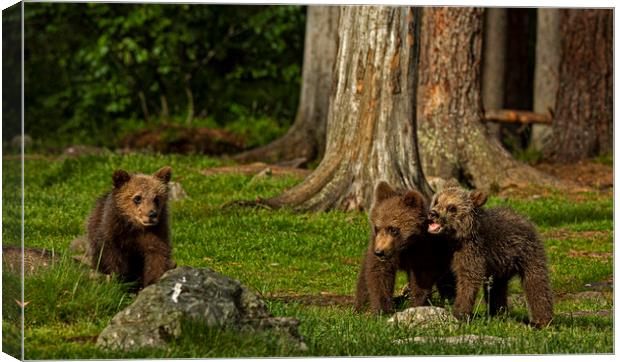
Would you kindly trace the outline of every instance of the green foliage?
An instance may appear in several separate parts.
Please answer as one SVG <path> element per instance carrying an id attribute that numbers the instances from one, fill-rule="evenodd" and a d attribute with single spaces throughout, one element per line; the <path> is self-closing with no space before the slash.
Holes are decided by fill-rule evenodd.
<path id="1" fill-rule="evenodd" d="M 543 159 L 543 154 L 541 151 L 537 150 L 532 147 L 528 147 L 526 148 L 517 148 L 513 150 L 513 155 L 516 159 L 529 164 L 533 165 L 539 162 Z"/>
<path id="2" fill-rule="evenodd" d="M 272 211 L 240 207 L 220 208 L 223 203 L 233 200 L 273 196 L 300 181 L 293 178 L 261 178 L 232 174 L 205 176 L 199 172 L 208 167 L 226 165 L 222 160 L 199 156 L 157 155 L 111 155 L 63 160 L 32 159 L 26 160 L 26 246 L 51 248 L 63 255 L 72 239 L 84 232 L 83 222 L 97 197 L 111 187 L 111 173 L 118 168 L 151 173 L 166 164 L 173 166 L 173 180 L 180 181 L 190 198 L 171 203 L 173 255 L 178 264 L 210 268 L 237 279 L 265 297 L 273 315 L 297 317 L 309 348 L 307 352 L 294 352 L 266 336 L 242 335 L 187 326 L 192 332 L 163 350 L 143 350 L 130 353 L 102 351 L 95 346 L 95 337 L 118 310 L 132 301 L 133 296 L 117 283 L 93 279 L 80 267 L 64 259 L 47 271 L 26 278 L 26 300 L 32 301 L 26 308 L 26 359 L 109 358 L 139 358 L 272 356 L 409 355 L 584 353 L 611 353 L 613 349 L 613 321 L 611 316 L 570 316 L 573 311 L 613 310 L 613 301 L 590 297 L 576 298 L 566 296 L 587 290 L 584 284 L 609 279 L 613 274 L 613 201 L 611 196 L 584 193 L 580 202 L 558 192 L 535 200 L 490 198 L 489 205 L 509 205 L 538 223 L 549 258 L 552 286 L 556 295 L 556 316 L 551 326 L 543 330 L 533 329 L 522 323 L 528 312 L 524 302 L 515 301 L 508 315 L 488 319 L 484 302 L 479 302 L 476 318 L 453 329 L 443 328 L 407 330 L 386 325 L 386 317 L 353 314 L 351 305 L 307 305 L 297 301 L 286 303 L 275 297 L 309 295 L 317 299 L 353 295 L 360 262 L 369 238 L 366 214 L 338 212 L 299 214 L 286 210 Z M 393 340 L 421 336 L 451 336 L 460 334 L 489 335 L 514 338 L 515 343 L 509 346 L 489 345 L 449 345 L 439 342 L 394 345 Z M 3 184 L 11 180 L 11 170 L 19 169 L 19 161 L 4 160 Z M 19 223 L 19 214 L 3 212 L 3 226 Z M 510 286 L 511 296 L 522 292 L 517 279 Z M 3 300 L 4 311 L 16 312 L 13 301 Z M 397 290 L 403 286 L 406 278 L 399 273 Z M 3 276 L 3 284 L 10 285 L 11 281 Z"/>
<path id="3" fill-rule="evenodd" d="M 25 34 L 26 132 L 36 139 L 44 137 L 48 145 L 61 145 L 68 142 L 110 145 L 116 141 L 117 132 L 125 126 L 121 124 L 143 119 L 147 125 L 160 122 L 185 122 L 191 102 L 195 117 L 203 119 L 212 116 L 220 127 L 239 119 L 229 108 L 233 105 L 257 120 L 269 116 L 280 126 L 289 125 L 294 115 L 299 91 L 305 16 L 305 8 L 298 6 L 262 6 L 179 4 L 27 3 L 25 7 Z M 4 18 L 4 25 L 9 26 L 20 19 Z"/>
<path id="4" fill-rule="evenodd" d="M 271 118 L 267 117 L 261 117 L 257 118 L 248 114 L 244 108 L 235 105 L 231 107 L 231 113 L 236 114 L 236 120 L 227 124 L 225 129 L 239 135 L 243 138 L 245 147 L 249 148 L 268 143 L 269 141 L 277 138 L 285 133 L 287 126 L 278 123 Z"/>
<path id="5" fill-rule="evenodd" d="M 599 163 L 604 165 L 613 166 L 613 155 L 611 154 L 604 154 L 606 155 L 601 155 L 595 158 L 594 160 Z"/>
<path id="6" fill-rule="evenodd" d="M 50 324 L 100 323 L 130 304 L 133 298 L 132 294 L 128 294 L 123 286 L 114 281 L 106 282 L 105 276 L 92 274 L 89 269 L 78 264 L 63 252 L 51 267 L 25 279 L 25 300 L 29 302 L 30 308 L 26 308 L 25 319 L 25 327 L 30 328 Z"/>

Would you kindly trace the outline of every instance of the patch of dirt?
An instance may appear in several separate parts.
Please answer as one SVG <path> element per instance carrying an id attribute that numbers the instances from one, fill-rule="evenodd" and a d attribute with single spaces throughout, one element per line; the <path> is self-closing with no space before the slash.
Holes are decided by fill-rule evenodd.
<path id="1" fill-rule="evenodd" d="M 610 289 L 606 291 L 597 291 L 593 290 L 573 293 L 555 293 L 555 300 L 586 300 L 584 299 L 594 300 L 605 303 L 613 301 L 613 291 Z M 525 301 L 525 299 L 522 300 Z"/>
<path id="2" fill-rule="evenodd" d="M 24 161 L 33 160 L 54 160 L 54 157 L 49 156 L 45 155 L 33 154 L 25 154 L 23 158 Z M 22 156 L 20 154 L 10 155 L 6 154 L 2 156 L 2 159 L 8 161 L 20 161 L 22 160 Z"/>
<path id="3" fill-rule="evenodd" d="M 561 240 L 581 238 L 586 239 L 600 239 L 608 237 L 614 234 L 610 231 L 599 230 L 587 231 L 572 231 L 565 229 L 556 229 L 542 233 L 542 235 L 545 239 L 549 238 Z"/>
<path id="4" fill-rule="evenodd" d="M 63 153 L 60 157 L 60 159 L 69 158 L 75 158 L 83 156 L 90 156 L 88 155 L 97 156 L 113 153 L 109 150 L 104 148 L 86 145 L 81 145 L 72 145 L 64 149 Z"/>
<path id="5" fill-rule="evenodd" d="M 613 166 L 602 164 L 593 160 L 583 160 L 573 164 L 564 164 L 540 163 L 532 166 L 540 171 L 551 175 L 563 182 L 566 189 L 561 190 L 563 194 L 570 199 L 576 201 L 581 201 L 592 198 L 591 192 L 597 193 L 600 197 L 609 197 L 613 191 Z M 497 195 L 502 197 L 532 200 L 551 196 L 558 193 L 557 189 L 532 185 L 524 185 L 512 184 L 502 188 Z M 584 193 L 591 193 L 587 195 Z"/>
<path id="6" fill-rule="evenodd" d="M 609 291 L 613 290 L 614 285 L 613 280 L 613 276 L 612 276 L 605 280 L 598 282 L 593 282 L 585 284 L 584 286 L 592 290 L 601 291 Z"/>
<path id="7" fill-rule="evenodd" d="M 24 274 L 29 275 L 34 274 L 43 268 L 47 268 L 52 264 L 56 257 L 52 252 L 43 249 L 26 247 L 24 250 Z M 2 249 L 3 271 L 16 274 L 21 274 L 22 252 L 21 247 L 11 246 L 3 246 Z"/>
<path id="8" fill-rule="evenodd" d="M 542 171 L 562 180 L 574 182 L 575 184 L 595 189 L 608 189 L 613 187 L 613 167 L 610 165 L 606 165 L 590 160 L 583 160 L 576 163 L 570 164 L 559 164 L 541 163 L 533 166 L 539 170 Z"/>
<path id="9" fill-rule="evenodd" d="M 274 301 L 278 301 L 286 304 L 291 303 L 299 303 L 303 305 L 323 306 L 353 306 L 354 302 L 354 295 L 341 295 L 326 293 L 322 293 L 320 294 L 290 295 L 275 295 L 267 296 L 266 298 Z"/>
<path id="10" fill-rule="evenodd" d="M 585 311 L 577 311 L 558 313 L 559 316 L 572 317 L 594 316 L 605 317 L 613 317 L 613 310 L 609 309 L 605 309 L 607 310 Z"/>
<path id="11" fill-rule="evenodd" d="M 596 252 L 578 251 L 571 249 L 568 253 L 569 256 L 575 258 L 581 257 L 584 258 L 591 258 L 601 260 L 608 260 L 612 258 L 613 257 L 613 253 L 603 252 Z"/>
<path id="12" fill-rule="evenodd" d="M 342 264 L 347 265 L 353 265 L 355 266 L 360 265 L 361 261 L 359 259 L 353 258 L 342 258 L 341 261 Z"/>
<path id="13" fill-rule="evenodd" d="M 286 166 L 272 165 L 260 162 L 250 164 L 231 166 L 209 168 L 201 171 L 202 174 L 208 176 L 218 174 L 230 174 L 228 173 L 236 174 L 269 176 L 280 177 L 293 175 L 294 177 L 304 178 L 313 171 L 310 170 Z"/>
<path id="14" fill-rule="evenodd" d="M 243 142 L 240 138 L 227 131 L 202 127 L 184 127 L 177 125 L 159 125 L 159 126 L 138 131 L 125 136 L 121 142 L 121 146 L 125 148 L 136 149 L 147 149 L 163 153 L 198 154 L 220 155 L 236 153 L 245 149 Z"/>

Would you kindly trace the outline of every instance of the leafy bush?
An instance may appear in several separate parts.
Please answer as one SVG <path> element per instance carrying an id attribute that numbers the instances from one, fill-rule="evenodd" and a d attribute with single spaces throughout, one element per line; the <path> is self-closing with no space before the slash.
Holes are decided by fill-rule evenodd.
<path id="1" fill-rule="evenodd" d="M 25 7 L 25 38 L 26 132 L 35 138 L 45 138 L 47 144 L 62 145 L 70 142 L 108 145 L 118 140 L 117 131 L 133 127 L 125 125 L 133 122 L 146 124 L 173 123 L 193 124 L 193 119 L 215 119 L 217 126 L 223 127 L 239 118 L 229 110 L 232 104 L 253 118 L 260 119 L 267 117 L 280 126 L 286 126 L 292 121 L 298 100 L 302 57 L 305 8 L 298 6 L 254 6 L 166 4 L 28 3 Z M 7 17 L 2 24 L 7 27 L 19 21 L 19 17 Z M 10 58 L 7 67 L 17 60 Z M 15 135 L 11 134 L 5 134 L 5 140 Z"/>

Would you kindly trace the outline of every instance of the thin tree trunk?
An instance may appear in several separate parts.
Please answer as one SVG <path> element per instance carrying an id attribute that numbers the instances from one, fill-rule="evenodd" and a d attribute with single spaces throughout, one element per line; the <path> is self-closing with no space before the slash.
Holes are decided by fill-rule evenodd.
<path id="1" fill-rule="evenodd" d="M 297 158 L 304 158 L 309 161 L 321 157 L 325 147 L 325 127 L 328 114 L 330 91 L 332 84 L 332 72 L 337 50 L 338 35 L 337 30 L 339 14 L 339 8 L 335 6 L 307 6 L 307 16 L 300 101 L 295 120 L 293 124 L 284 136 L 264 146 L 236 155 L 233 159 L 239 162 L 249 162 L 258 161 L 273 162 L 289 160 Z"/>
<path id="2" fill-rule="evenodd" d="M 373 186 L 380 180 L 384 180 L 397 187 L 417 188 L 429 196 L 431 192 L 421 171 L 416 145 L 415 94 L 418 36 L 414 30 L 417 20 L 414 9 L 405 7 L 347 6 L 340 9 L 340 19 L 338 28 L 339 40 L 335 68 L 335 83 L 327 123 L 327 139 L 325 155 L 317 169 L 300 184 L 265 202 L 272 207 L 289 206 L 299 210 L 356 209 L 367 209 L 370 205 Z"/>
<path id="3" fill-rule="evenodd" d="M 145 92 L 139 91 L 138 94 L 142 111 L 143 111 L 143 115 L 146 123 L 149 124 L 150 122 L 150 117 L 148 107 L 144 93 Z"/>
<path id="4" fill-rule="evenodd" d="M 557 96 L 552 137 L 545 155 L 557 162 L 572 162 L 597 155 L 611 153 L 613 142 L 613 44 L 612 11 L 599 9 L 562 9 L 560 14 L 561 54 L 559 80 L 559 88 Z"/>
<path id="5" fill-rule="evenodd" d="M 161 94 L 160 97 L 161 112 L 160 115 L 161 118 L 163 123 L 165 124 L 169 123 L 169 108 L 167 99 L 165 95 L 166 94 Z"/>
<path id="6" fill-rule="evenodd" d="M 534 113 L 549 114 L 554 110 L 558 88 L 560 55 L 559 19 L 560 9 L 554 8 L 537 9 L 536 57 L 534 78 L 533 109 Z M 542 151 L 550 139 L 552 127 L 548 125 L 537 124 L 532 126 L 531 147 L 537 150 Z"/>
<path id="7" fill-rule="evenodd" d="M 190 74 L 186 74 L 185 79 L 185 91 L 187 99 L 187 109 L 186 126 L 190 126 L 193 120 L 194 116 L 194 102 L 193 93 L 191 87 L 191 76 Z"/>
<path id="8" fill-rule="evenodd" d="M 504 104 L 504 90 L 505 84 L 504 80 L 505 72 L 506 38 L 507 10 L 504 8 L 488 8 L 485 12 L 484 39 L 483 64 L 482 94 L 483 106 L 485 110 L 495 110 L 502 109 Z M 487 123 L 486 125 L 489 135 L 499 139 L 501 136 L 501 125 L 496 123 Z"/>
<path id="9" fill-rule="evenodd" d="M 447 178 L 453 177 L 468 182 L 475 187 L 499 189 L 513 185 L 534 183 L 557 184 L 553 178 L 517 161 L 502 147 L 497 139 L 487 137 L 482 121 L 482 110 L 480 86 L 481 76 L 480 72 L 483 10 L 478 8 L 466 8 L 424 8 L 422 17 L 420 70 L 418 94 L 418 117 L 419 147 L 425 174 Z"/>

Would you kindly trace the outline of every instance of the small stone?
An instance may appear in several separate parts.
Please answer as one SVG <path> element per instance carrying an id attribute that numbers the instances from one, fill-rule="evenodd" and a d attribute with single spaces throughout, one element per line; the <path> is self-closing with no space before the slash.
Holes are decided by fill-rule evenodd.
<path id="1" fill-rule="evenodd" d="M 258 180 L 271 177 L 273 173 L 272 169 L 270 167 L 266 167 L 255 175 L 254 175 L 250 181 L 250 183 L 252 183 Z"/>
<path id="2" fill-rule="evenodd" d="M 273 172 L 271 168 L 268 167 L 264 169 L 257 174 L 256 175 L 255 177 L 259 177 L 258 178 L 262 177 L 266 177 L 271 176 Z"/>
<path id="3" fill-rule="evenodd" d="M 482 345 L 486 345 L 509 344 L 515 341 L 513 338 L 503 338 L 494 336 L 478 335 L 460 335 L 456 336 L 443 337 L 427 336 L 421 336 L 403 339 L 394 340 L 393 343 L 397 345 L 416 343 L 437 343 L 454 345 L 457 344 Z"/>
<path id="4" fill-rule="evenodd" d="M 181 200 L 188 197 L 187 193 L 186 193 L 179 182 L 172 181 L 170 182 L 169 183 L 169 200 L 176 201 Z"/>
<path id="5" fill-rule="evenodd" d="M 111 152 L 107 150 L 108 149 L 93 146 L 85 145 L 73 145 L 66 148 L 63 152 L 62 158 L 72 158 L 84 156 L 89 156 L 93 155 L 96 156 L 100 156 Z"/>
<path id="6" fill-rule="evenodd" d="M 395 313 L 387 322 L 396 325 L 407 328 L 422 327 L 441 325 L 455 325 L 459 322 L 453 315 L 444 308 L 429 306 L 424 306 L 420 307 L 412 307 L 400 312 Z"/>

